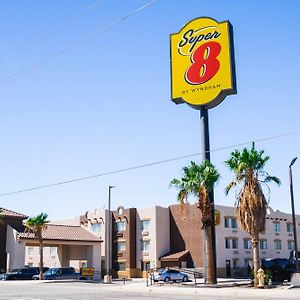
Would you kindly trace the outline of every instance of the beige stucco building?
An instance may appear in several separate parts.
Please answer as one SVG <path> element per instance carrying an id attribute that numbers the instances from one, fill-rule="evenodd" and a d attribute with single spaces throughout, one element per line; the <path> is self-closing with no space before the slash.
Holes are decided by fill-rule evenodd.
<path id="1" fill-rule="evenodd" d="M 114 276 L 142 277 L 149 268 L 157 268 L 169 266 L 203 269 L 203 232 L 201 228 L 201 214 L 196 205 L 185 204 L 183 210 L 178 204 L 167 207 L 154 206 L 147 208 L 125 208 L 121 206 L 111 212 L 112 224 L 112 250 L 110 254 Z M 49 267 L 64 266 L 74 266 L 77 270 L 84 266 L 94 266 L 99 274 L 105 274 L 106 270 L 108 210 L 96 209 L 87 212 L 80 217 L 65 221 L 57 222 L 61 224 L 50 224 L 47 229 L 49 234 L 45 233 L 44 264 Z M 250 237 L 240 229 L 236 219 L 234 207 L 215 205 L 215 209 L 219 212 L 219 223 L 216 227 L 216 238 L 217 268 L 219 276 L 230 277 L 245 276 L 247 272 L 247 265 L 252 266 L 252 253 Z M 268 208 L 268 213 L 266 217 L 266 231 L 260 235 L 259 250 L 261 259 L 268 258 L 288 258 L 291 251 L 294 247 L 292 215 Z M 19 267 L 23 264 L 30 265 L 38 265 L 38 253 L 37 242 L 24 233 L 20 233 L 14 228 L 7 224 L 6 251 L 9 268 Z M 296 215 L 298 239 L 298 246 L 300 243 L 300 216 Z"/>

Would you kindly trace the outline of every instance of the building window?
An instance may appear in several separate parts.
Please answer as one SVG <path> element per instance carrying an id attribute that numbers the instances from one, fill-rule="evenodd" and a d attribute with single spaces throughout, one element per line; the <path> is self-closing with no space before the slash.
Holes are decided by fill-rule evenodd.
<path id="1" fill-rule="evenodd" d="M 234 249 L 238 249 L 238 239 L 232 239 L 232 248 Z"/>
<path id="2" fill-rule="evenodd" d="M 244 259 L 244 266 L 246 267 L 250 266 L 252 269 L 253 265 L 253 259 L 249 258 L 245 258 L 247 259 Z"/>
<path id="3" fill-rule="evenodd" d="M 57 247 L 50 247 L 50 255 L 54 256 L 55 255 L 57 254 Z"/>
<path id="4" fill-rule="evenodd" d="M 141 271 L 146 271 L 150 270 L 150 262 L 143 262 L 142 260 L 141 265 Z"/>
<path id="5" fill-rule="evenodd" d="M 236 218 L 232 217 L 225 217 L 224 220 L 224 224 L 225 228 L 233 228 L 233 229 L 237 228 L 237 223 Z"/>
<path id="6" fill-rule="evenodd" d="M 150 240 L 144 240 L 146 241 L 141 241 L 141 250 L 144 251 L 149 251 L 150 249 Z"/>
<path id="7" fill-rule="evenodd" d="M 232 248 L 233 249 L 238 249 L 238 239 L 236 238 L 225 238 L 225 248 L 228 249 Z"/>
<path id="8" fill-rule="evenodd" d="M 259 243 L 260 250 L 267 250 L 267 240 L 260 240 Z"/>
<path id="9" fill-rule="evenodd" d="M 117 271 L 125 271 L 126 269 L 126 263 L 124 262 L 118 262 L 116 268 L 117 266 Z"/>
<path id="10" fill-rule="evenodd" d="M 226 249 L 230 249 L 231 245 L 230 247 L 230 239 L 226 238 L 225 239 L 225 247 Z"/>
<path id="11" fill-rule="evenodd" d="M 231 228 L 232 228 L 236 229 L 237 227 L 237 223 L 236 218 L 231 218 Z"/>
<path id="12" fill-rule="evenodd" d="M 124 241 L 118 241 L 117 244 L 117 250 L 120 251 L 125 251 L 126 249 L 126 242 Z"/>
<path id="13" fill-rule="evenodd" d="M 150 220 L 142 220 L 141 223 L 141 230 L 144 231 L 149 231 L 150 225 Z"/>
<path id="14" fill-rule="evenodd" d="M 244 239 L 244 249 L 252 249 L 252 244 L 250 239 Z"/>
<path id="15" fill-rule="evenodd" d="M 232 260 L 233 268 L 234 269 L 238 269 L 239 267 L 239 259 L 234 259 Z"/>
<path id="16" fill-rule="evenodd" d="M 115 223 L 115 228 L 117 232 L 125 231 L 126 229 L 126 222 L 122 221 L 118 222 Z"/>
<path id="17" fill-rule="evenodd" d="M 102 224 L 97 223 L 95 224 L 91 224 L 91 231 L 95 233 L 96 234 L 100 234 L 102 228 Z"/>
<path id="18" fill-rule="evenodd" d="M 27 249 L 27 253 L 29 256 L 33 256 L 34 254 L 34 248 L 32 247 L 28 247 Z"/>
<path id="19" fill-rule="evenodd" d="M 293 225 L 294 224 L 290 223 L 285 224 L 287 225 L 287 232 L 291 232 L 289 233 L 293 232 Z"/>
<path id="20" fill-rule="evenodd" d="M 274 249 L 277 250 L 281 250 L 281 240 L 274 240 Z"/>
<path id="21" fill-rule="evenodd" d="M 295 246 L 294 248 L 294 241 L 290 240 L 288 240 L 288 250 L 294 250 Z"/>
<path id="22" fill-rule="evenodd" d="M 280 232 L 280 222 L 273 222 L 274 230 L 276 232 Z"/>
<path id="23" fill-rule="evenodd" d="M 227 218 L 224 218 L 224 224 L 225 228 L 229 228 L 229 220 L 231 219 Z"/>

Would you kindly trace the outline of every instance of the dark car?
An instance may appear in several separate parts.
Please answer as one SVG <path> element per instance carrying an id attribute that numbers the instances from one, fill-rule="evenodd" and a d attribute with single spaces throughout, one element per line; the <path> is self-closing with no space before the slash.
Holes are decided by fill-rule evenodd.
<path id="1" fill-rule="evenodd" d="M 46 271 L 43 275 L 44 279 L 47 280 L 54 280 L 73 279 L 81 279 L 79 280 L 87 279 L 79 273 L 77 273 L 73 267 L 60 267 L 58 268 L 51 268 Z M 39 275 L 34 275 L 33 278 L 34 280 L 38 280 L 39 279 Z"/>
<path id="2" fill-rule="evenodd" d="M 282 282 L 285 280 L 289 280 L 290 278 L 290 272 L 289 267 L 290 269 L 290 263 L 289 259 L 283 258 L 275 258 L 273 259 L 263 259 L 262 262 L 262 268 L 271 272 L 272 280 L 274 282 Z"/>
<path id="3" fill-rule="evenodd" d="M 26 268 L 16 269 L 15 269 L 10 272 L 8 272 L 4 274 L 2 274 L 1 279 L 4 280 L 30 280 L 32 279 L 34 275 L 38 275 L 39 273 L 39 268 L 37 267 L 24 267 Z M 48 270 L 48 268 L 43 268 L 44 272 Z"/>

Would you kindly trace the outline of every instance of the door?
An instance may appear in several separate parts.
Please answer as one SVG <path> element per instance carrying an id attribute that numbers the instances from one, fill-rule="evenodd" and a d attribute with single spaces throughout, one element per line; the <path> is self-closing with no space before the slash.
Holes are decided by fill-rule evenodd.
<path id="1" fill-rule="evenodd" d="M 226 260 L 225 264 L 226 268 L 226 277 L 231 277 L 231 261 L 230 260 Z"/>

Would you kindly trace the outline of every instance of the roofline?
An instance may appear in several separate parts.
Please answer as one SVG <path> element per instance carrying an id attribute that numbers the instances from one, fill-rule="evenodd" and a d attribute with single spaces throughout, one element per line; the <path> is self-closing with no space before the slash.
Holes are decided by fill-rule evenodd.
<path id="1" fill-rule="evenodd" d="M 43 242 L 51 241 L 70 242 L 83 242 L 81 243 L 88 242 L 92 242 L 101 243 L 104 241 L 102 240 L 76 240 L 72 239 L 74 240 L 58 239 L 47 239 L 43 238 Z M 39 241 L 35 238 L 23 237 L 19 237 L 19 235 L 17 239 L 20 240 L 37 241 L 37 242 Z"/>

